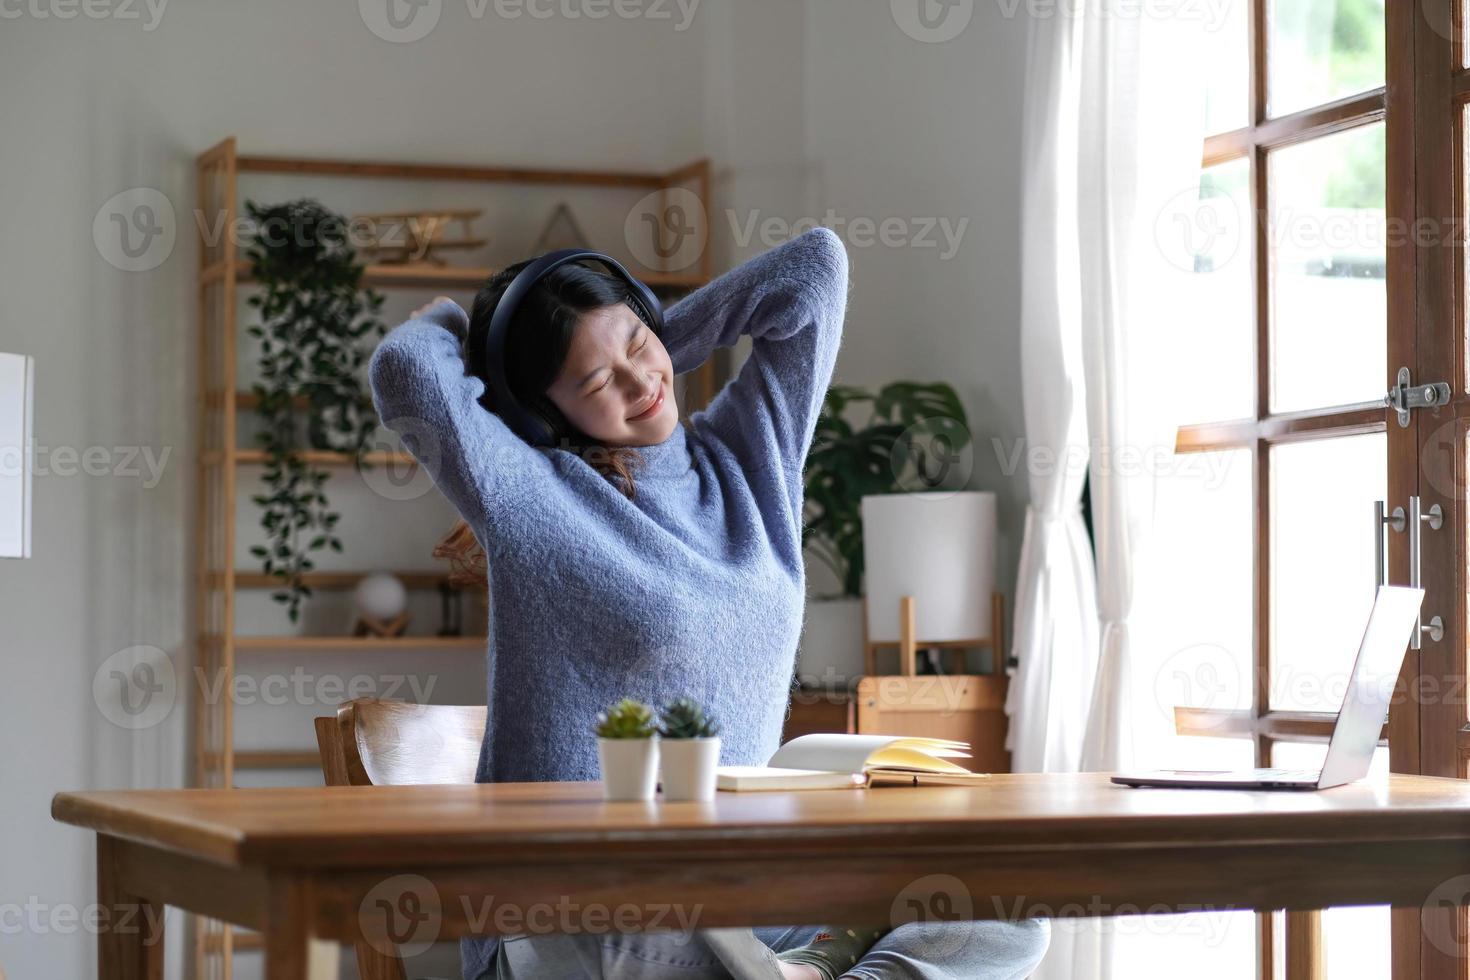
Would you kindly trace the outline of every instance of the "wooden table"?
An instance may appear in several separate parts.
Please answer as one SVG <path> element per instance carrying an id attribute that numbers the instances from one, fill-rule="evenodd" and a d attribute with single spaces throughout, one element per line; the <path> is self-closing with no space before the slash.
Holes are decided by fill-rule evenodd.
<path id="1" fill-rule="evenodd" d="M 52 803 L 53 818 L 97 832 L 99 904 L 108 909 L 157 911 L 166 903 L 263 932 L 269 980 L 304 978 L 309 937 L 351 942 L 384 927 L 378 920 L 397 911 L 429 929 L 410 938 L 444 940 L 471 933 L 678 926 L 668 909 L 695 913 L 698 927 L 799 923 L 809 920 L 892 922 L 916 919 L 1179 910 L 1307 909 L 1356 904 L 1420 905 L 1455 876 L 1470 873 L 1470 782 L 1404 775 L 1317 792 L 1126 789 L 1099 775 L 996 775 L 980 786 L 789 793 L 722 794 L 712 803 L 604 803 L 596 783 L 59 793 Z M 161 977 L 162 937 L 147 929 L 112 929 L 100 934 L 100 971 L 104 978 Z"/>

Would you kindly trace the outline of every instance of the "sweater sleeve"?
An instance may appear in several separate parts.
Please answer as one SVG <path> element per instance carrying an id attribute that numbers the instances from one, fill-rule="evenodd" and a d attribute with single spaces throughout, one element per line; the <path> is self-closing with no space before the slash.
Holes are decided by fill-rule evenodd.
<path id="1" fill-rule="evenodd" d="M 842 241 L 832 230 L 819 226 L 749 260 L 686 297 L 666 311 L 664 340 L 677 374 L 701 365 L 716 347 L 732 347 L 743 333 L 752 336 L 751 352 L 736 377 L 720 391 L 705 410 L 695 413 L 691 421 L 698 425 L 701 415 L 714 432 L 736 451 L 753 476 L 773 468 L 782 475 L 789 501 L 799 515 L 802 497 L 802 470 L 839 351 L 848 289 L 848 258 Z"/>
<path id="2" fill-rule="evenodd" d="M 427 471 L 439 489 L 486 544 L 484 529 L 491 525 L 496 507 L 513 496 L 527 477 L 551 466 L 545 455 L 521 439 L 501 419 L 480 405 L 485 383 L 466 371 L 461 347 L 468 330 L 468 315 L 455 301 L 444 300 L 390 331 L 381 341 L 369 361 L 368 370 L 374 405 L 385 427 L 399 434 L 404 446 Z"/>

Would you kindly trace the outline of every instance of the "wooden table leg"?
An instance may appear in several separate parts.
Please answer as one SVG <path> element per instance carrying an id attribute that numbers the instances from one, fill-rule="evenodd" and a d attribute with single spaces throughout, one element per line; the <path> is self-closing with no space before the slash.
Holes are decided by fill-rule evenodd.
<path id="1" fill-rule="evenodd" d="M 164 907 L 131 893 L 121 880 L 116 854 L 117 841 L 100 833 L 97 838 L 97 892 L 102 918 L 99 922 L 98 941 L 98 967 L 100 980 L 162 980 L 164 956 Z"/>
<path id="2" fill-rule="evenodd" d="M 308 887 L 305 882 L 292 878 L 272 882 L 269 889 L 263 934 L 265 950 L 265 980 L 309 980 L 309 943 L 311 914 Z"/>

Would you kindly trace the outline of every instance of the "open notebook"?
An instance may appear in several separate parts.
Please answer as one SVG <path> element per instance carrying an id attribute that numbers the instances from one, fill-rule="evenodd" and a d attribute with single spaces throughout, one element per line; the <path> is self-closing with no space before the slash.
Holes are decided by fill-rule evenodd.
<path id="1" fill-rule="evenodd" d="M 795 738 L 778 749 L 766 766 L 721 766 L 717 772 L 717 789 L 730 791 L 828 789 L 889 785 L 969 784 L 986 778 L 986 774 L 972 773 L 949 759 L 970 757 L 968 743 L 938 738 L 850 734 L 812 734 Z"/>

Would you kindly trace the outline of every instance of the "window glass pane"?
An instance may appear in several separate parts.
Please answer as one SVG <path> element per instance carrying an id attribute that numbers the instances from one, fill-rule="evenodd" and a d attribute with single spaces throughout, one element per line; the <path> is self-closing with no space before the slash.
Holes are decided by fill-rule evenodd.
<path id="1" fill-rule="evenodd" d="M 1271 670 L 1269 703 L 1274 709 L 1335 711 L 1339 707 L 1375 594 L 1375 552 L 1370 523 L 1374 500 L 1384 499 L 1386 488 L 1386 437 L 1383 433 L 1282 444 L 1271 448 L 1270 633 Z"/>
<path id="2" fill-rule="evenodd" d="M 1155 558 L 1144 565 L 1154 577 L 1137 588 L 1138 603 L 1132 620 L 1138 627 L 1134 667 L 1151 711 L 1138 719 L 1157 734 L 1136 746 L 1138 766 L 1167 767 L 1175 764 L 1174 709 L 1181 706 L 1214 709 L 1249 708 L 1254 644 L 1252 636 L 1253 590 L 1253 507 L 1251 451 L 1239 450 L 1176 454 L 1157 476 L 1155 505 L 1157 526 L 1168 530 L 1150 542 Z M 1182 738 L 1183 751 L 1202 753 L 1214 739 Z"/>
<path id="3" fill-rule="evenodd" d="M 1284 115 L 1382 86 L 1385 78 L 1384 33 L 1384 0 L 1273 0 L 1270 5 L 1269 113 L 1273 116 Z"/>
<path id="4" fill-rule="evenodd" d="M 1244 158 L 1203 170 L 1194 209 L 1180 214 L 1176 228 L 1160 227 L 1160 234 L 1182 234 L 1185 254 L 1194 256 L 1196 304 L 1178 326 L 1188 334 L 1186 345 L 1194 362 L 1209 369 L 1191 372 L 1190 384 L 1181 386 L 1181 419 L 1193 423 L 1250 417 L 1254 414 L 1255 334 L 1249 161 Z"/>
<path id="5" fill-rule="evenodd" d="M 1211 10 L 1206 51 L 1206 63 L 1201 66 L 1206 78 L 1206 133 L 1212 135 L 1242 128 L 1249 124 L 1249 75 L 1251 61 L 1248 32 L 1250 0 L 1225 0 Z"/>
<path id="6" fill-rule="evenodd" d="M 1326 975 L 1334 980 L 1377 980 L 1391 976 L 1390 906 L 1334 907 L 1325 911 L 1322 924 L 1323 941 L 1326 949 Z M 1320 768 L 1325 758 L 1326 745 L 1322 743 L 1295 743 L 1273 742 L 1271 756 L 1273 765 L 1292 768 Z M 1370 770 L 1370 778 L 1382 778 L 1389 770 L 1389 749 L 1380 746 L 1376 751 Z"/>
<path id="7" fill-rule="evenodd" d="M 1383 124 L 1373 124 L 1274 151 L 1269 155 L 1272 318 L 1271 406 L 1276 412 L 1380 400 L 1387 389 L 1386 360 L 1385 133 Z"/>

